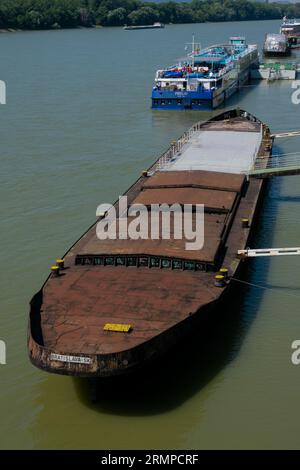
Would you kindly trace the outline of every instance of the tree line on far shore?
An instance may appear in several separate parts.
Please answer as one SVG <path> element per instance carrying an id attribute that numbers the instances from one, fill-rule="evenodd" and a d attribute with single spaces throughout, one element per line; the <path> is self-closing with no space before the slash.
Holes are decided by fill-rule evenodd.
<path id="1" fill-rule="evenodd" d="M 100 26 L 149 25 L 157 21 L 164 23 L 190 23 L 279 19 L 285 16 L 292 17 L 300 17 L 300 4 L 266 3 L 248 0 L 193 0 L 188 3 L 181 3 L 170 1 L 161 3 L 149 2 L 143 2 L 139 0 L 0 0 L 0 29 L 51 29 Z"/>

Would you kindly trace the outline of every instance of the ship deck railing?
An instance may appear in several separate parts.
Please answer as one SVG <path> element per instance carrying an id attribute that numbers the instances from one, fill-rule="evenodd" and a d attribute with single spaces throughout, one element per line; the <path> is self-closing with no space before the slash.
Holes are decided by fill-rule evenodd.
<path id="1" fill-rule="evenodd" d="M 165 169 L 174 157 L 180 155 L 183 148 L 190 140 L 195 133 L 200 131 L 201 129 L 202 122 L 200 121 L 195 124 L 187 131 L 176 141 L 174 141 L 169 149 L 164 153 L 162 155 L 155 165 L 151 172 L 152 173 Z"/>
<path id="2" fill-rule="evenodd" d="M 299 24 L 300 26 L 300 17 L 299 19 L 295 18 L 297 19 L 289 19 L 283 22 L 282 25 L 283 26 Z"/>
<path id="3" fill-rule="evenodd" d="M 169 81 L 179 81 L 177 82 L 183 81 L 194 78 L 201 79 L 217 79 L 224 75 L 226 73 L 234 68 L 236 66 L 232 63 L 228 63 L 230 64 L 224 64 L 224 68 L 223 66 L 217 73 L 213 73 L 213 75 L 210 75 L 212 71 L 204 72 L 194 71 L 190 72 L 186 72 L 186 74 L 181 77 L 167 77 L 163 76 L 165 71 L 166 72 L 172 72 L 172 70 L 167 69 L 163 70 L 161 74 L 157 74 L 155 80 L 158 81 L 164 80 Z M 190 74 L 202 74 L 202 76 L 196 77 L 190 77 Z"/>
<path id="4" fill-rule="evenodd" d="M 201 121 L 196 123 L 177 140 L 173 142 L 171 146 L 160 158 L 151 170 L 150 175 L 155 173 L 157 171 L 164 171 L 169 169 L 173 164 L 176 158 L 181 156 L 184 150 L 191 140 L 193 136 L 203 130 L 202 126 L 203 122 Z M 256 163 L 259 152 L 261 140 L 260 140 L 255 147 L 251 158 L 253 166 L 249 171 L 244 173 L 248 176 L 253 169 Z M 263 129 L 261 125 L 260 130 L 261 137 L 263 133 Z M 218 166 L 216 165 L 215 171 L 218 171 Z M 228 172 L 231 173 L 231 168 L 228 168 Z M 226 171 L 225 166 L 222 171 Z M 192 166 L 190 169 L 193 170 Z"/>

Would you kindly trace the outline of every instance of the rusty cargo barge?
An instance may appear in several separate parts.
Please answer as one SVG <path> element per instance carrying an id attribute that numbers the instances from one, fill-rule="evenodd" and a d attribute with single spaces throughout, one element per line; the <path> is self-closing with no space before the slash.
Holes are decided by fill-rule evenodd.
<path id="1" fill-rule="evenodd" d="M 238 250 L 246 248 L 258 213 L 265 180 L 249 177 L 249 171 L 259 159 L 270 157 L 272 150 L 272 139 L 268 127 L 249 113 L 236 108 L 205 122 L 196 124 L 168 149 L 127 191 L 128 204 L 141 203 L 148 207 L 152 204 L 204 204 L 204 247 L 197 251 L 186 251 L 184 241 L 176 239 L 164 240 L 161 235 L 155 240 L 99 240 L 96 235 L 96 223 L 107 214 L 102 215 L 70 249 L 49 276 L 39 292 L 31 299 L 28 332 L 28 349 L 31 362 L 41 369 L 54 373 L 85 377 L 104 377 L 123 374 L 145 365 L 171 348 L 192 328 L 193 321 L 212 308 L 218 308 L 240 267 L 242 261 L 237 255 Z"/>

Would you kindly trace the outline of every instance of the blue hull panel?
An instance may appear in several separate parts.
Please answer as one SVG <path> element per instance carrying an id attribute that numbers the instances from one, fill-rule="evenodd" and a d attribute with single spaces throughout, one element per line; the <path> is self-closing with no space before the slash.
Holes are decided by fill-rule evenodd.
<path id="1" fill-rule="evenodd" d="M 179 110 L 189 109 L 208 110 L 213 108 L 213 101 L 214 101 L 212 92 L 185 91 L 181 92 L 177 91 L 163 91 L 155 89 L 152 92 L 152 109 Z"/>
<path id="2" fill-rule="evenodd" d="M 249 79 L 249 68 L 240 73 L 238 79 L 231 83 L 231 85 L 222 93 L 217 93 L 217 90 L 211 91 L 210 90 L 204 91 L 163 91 L 160 89 L 153 89 L 152 94 L 152 109 L 167 110 L 209 110 L 216 109 L 241 88 Z"/>

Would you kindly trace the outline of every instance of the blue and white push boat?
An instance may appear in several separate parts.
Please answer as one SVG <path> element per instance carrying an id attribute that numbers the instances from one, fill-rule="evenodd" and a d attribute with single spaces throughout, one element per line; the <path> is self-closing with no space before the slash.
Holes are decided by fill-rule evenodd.
<path id="1" fill-rule="evenodd" d="M 192 45 L 192 52 L 174 66 L 156 71 L 155 84 L 152 91 L 152 108 L 173 110 L 192 109 L 202 110 L 215 109 L 224 102 L 249 80 L 251 68 L 257 67 L 259 60 L 257 45 L 247 45 L 244 37 L 232 37 L 228 44 L 215 45 L 202 50 L 195 46 L 194 39 Z"/>

